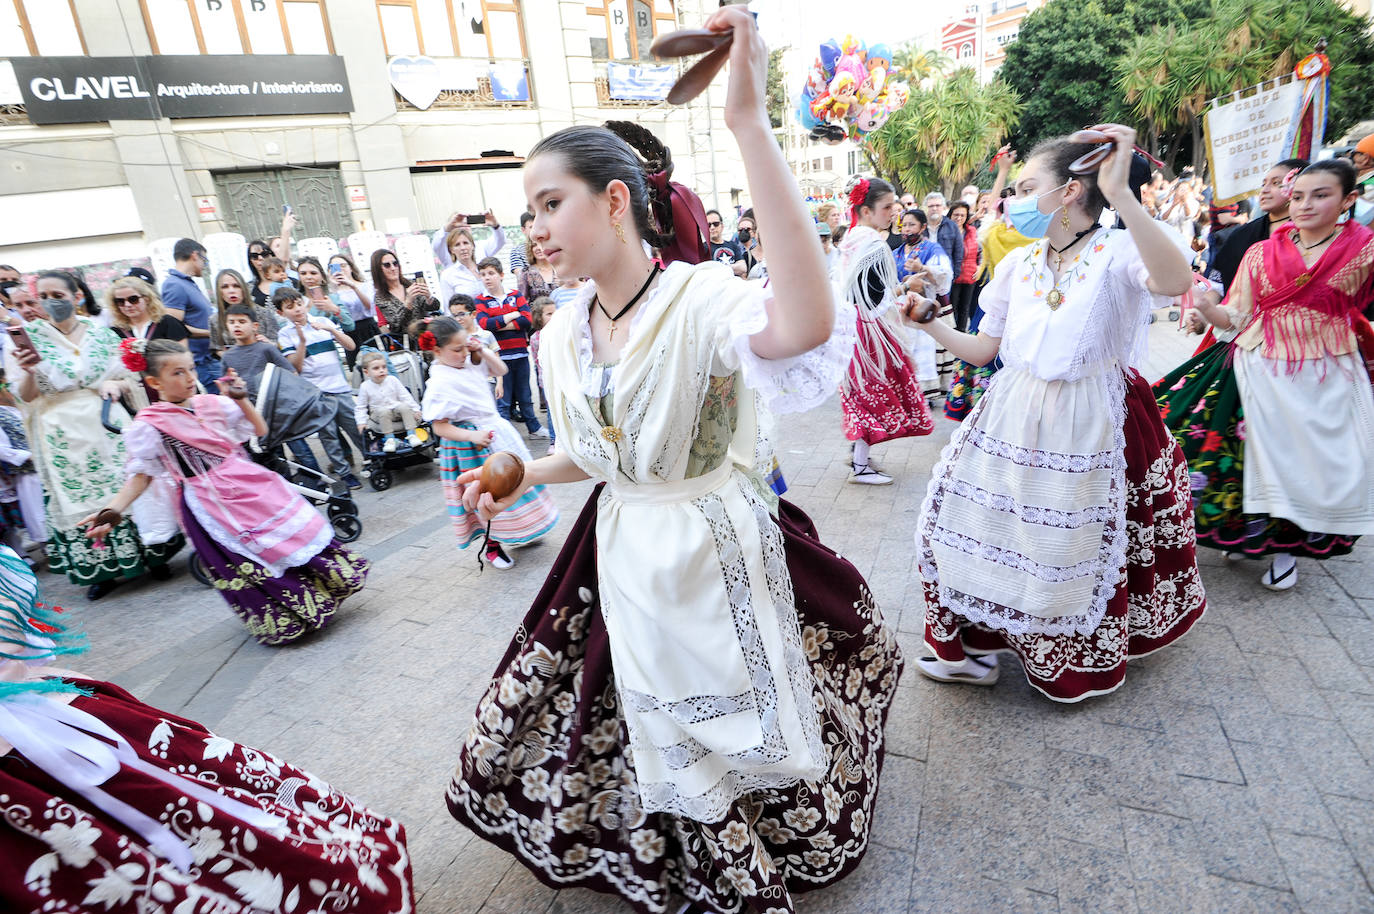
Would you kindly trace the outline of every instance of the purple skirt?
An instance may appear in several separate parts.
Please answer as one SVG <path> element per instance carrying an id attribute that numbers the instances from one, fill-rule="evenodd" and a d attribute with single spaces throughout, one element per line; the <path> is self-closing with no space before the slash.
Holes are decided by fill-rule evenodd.
<path id="1" fill-rule="evenodd" d="M 183 495 L 181 517 L 188 540 L 210 573 L 213 585 L 258 642 L 267 645 L 279 645 L 293 641 L 314 630 L 322 629 L 343 601 L 363 588 L 370 562 L 333 540 L 320 552 L 303 564 L 288 569 L 280 576 L 274 576 L 263 566 L 244 556 L 229 551 L 211 537 L 189 509 Z"/>

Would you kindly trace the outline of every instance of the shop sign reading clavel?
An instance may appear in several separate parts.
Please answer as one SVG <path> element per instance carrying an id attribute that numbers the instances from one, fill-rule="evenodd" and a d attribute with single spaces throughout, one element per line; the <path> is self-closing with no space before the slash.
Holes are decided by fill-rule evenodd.
<path id="1" fill-rule="evenodd" d="M 331 55 L 160 55 L 143 57 L 19 57 L 11 59 L 29 118 L 35 124 L 85 123 L 124 119 L 186 118 L 288 114 L 346 113 L 354 109 L 342 57 Z"/>

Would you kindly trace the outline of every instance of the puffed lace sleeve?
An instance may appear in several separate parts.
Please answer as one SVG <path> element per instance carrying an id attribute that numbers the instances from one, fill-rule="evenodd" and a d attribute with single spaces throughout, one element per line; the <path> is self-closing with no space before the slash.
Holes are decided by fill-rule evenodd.
<path id="1" fill-rule="evenodd" d="M 1013 280 L 1024 255 L 1023 251 L 1013 251 L 1004 257 L 994 269 L 993 277 L 979 295 L 979 307 L 985 312 L 978 328 L 978 335 L 1000 338 L 1004 335 L 1005 331 Z"/>
<path id="2" fill-rule="evenodd" d="M 169 475 L 161 460 L 162 448 L 161 435 L 151 424 L 135 420 L 129 423 L 121 433 L 126 452 L 126 474 L 130 476 L 141 474 L 157 478 Z"/>
<path id="3" fill-rule="evenodd" d="M 1161 308 L 1170 305 L 1172 297 L 1156 293 L 1148 288 L 1149 272 L 1134 241 L 1125 229 L 1112 230 L 1108 243 L 1113 245 L 1108 269 L 1110 273 L 1129 286 L 1150 297 L 1150 308 Z M 1176 245 L 1187 261 L 1191 262 L 1194 256 L 1187 243 L 1175 232 L 1166 230 L 1165 235 Z"/>
<path id="4" fill-rule="evenodd" d="M 773 413 L 795 413 L 814 408 L 835 392 L 852 356 L 857 338 L 855 309 L 832 286 L 828 288 L 836 313 L 832 337 L 814 349 L 788 359 L 764 359 L 753 352 L 748 338 L 766 328 L 769 320 L 768 310 L 774 299 L 770 288 L 736 278 L 727 265 L 717 264 L 701 268 L 693 279 L 695 296 L 706 306 L 702 309 L 713 335 L 715 362 L 713 373 L 724 375 L 739 371 L 745 384 L 756 391 Z"/>

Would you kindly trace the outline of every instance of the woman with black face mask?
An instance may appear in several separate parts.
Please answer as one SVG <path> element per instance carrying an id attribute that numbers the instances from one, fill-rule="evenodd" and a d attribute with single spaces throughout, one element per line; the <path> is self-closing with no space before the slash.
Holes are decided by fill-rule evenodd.
<path id="1" fill-rule="evenodd" d="M 131 419 L 117 400 L 128 390 L 120 357 L 120 337 L 80 311 L 89 307 L 90 299 L 73 276 L 65 272 L 45 272 L 38 276 L 35 289 L 48 318 L 24 324 L 25 337 L 12 337 L 5 353 L 6 377 L 12 379 L 12 391 L 24 402 L 32 456 L 47 494 L 47 518 L 50 534 L 46 548 L 51 572 L 65 573 L 74 584 L 89 585 L 87 599 L 97 600 L 122 582 L 149 573 L 158 578 L 168 577 L 167 562 L 183 543 L 180 533 L 161 545 L 145 546 L 132 519 L 125 519 L 107 535 L 105 549 L 95 549 L 76 522 L 104 505 L 122 487 L 125 456 L 121 436 L 108 431 L 101 424 L 102 400 L 111 400 L 112 424 L 127 425 Z"/>

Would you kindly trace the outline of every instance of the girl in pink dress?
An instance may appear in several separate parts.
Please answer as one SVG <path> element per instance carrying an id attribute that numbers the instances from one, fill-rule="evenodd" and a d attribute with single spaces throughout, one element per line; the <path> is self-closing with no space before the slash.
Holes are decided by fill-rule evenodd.
<path id="1" fill-rule="evenodd" d="M 121 515 L 158 476 L 168 479 L 180 490 L 180 522 L 186 534 L 211 573 L 216 587 L 258 642 L 272 646 L 289 642 L 325 625 L 344 599 L 362 589 L 368 568 L 367 560 L 340 546 L 325 518 L 287 485 L 281 477 L 250 461 L 240 445 L 253 435 L 265 435 L 268 427 L 232 370 L 219 384 L 226 396 L 195 395 L 195 374 L 190 354 L 179 342 L 126 340 L 124 361 L 160 393 L 162 400 L 141 411 L 124 433 L 129 479 L 106 507 Z M 110 527 L 101 511 L 83 520 L 90 538 L 100 539 Z"/>

